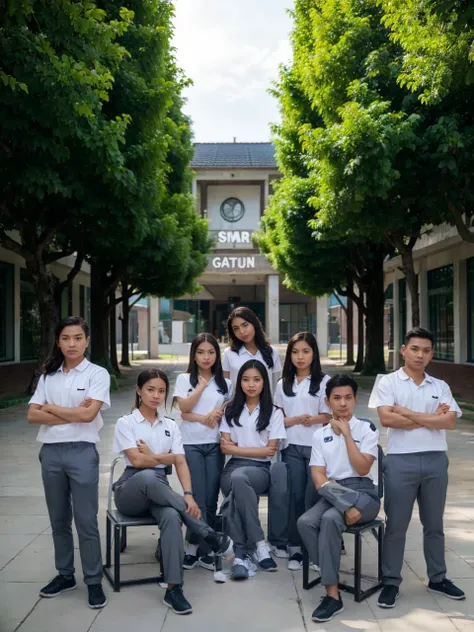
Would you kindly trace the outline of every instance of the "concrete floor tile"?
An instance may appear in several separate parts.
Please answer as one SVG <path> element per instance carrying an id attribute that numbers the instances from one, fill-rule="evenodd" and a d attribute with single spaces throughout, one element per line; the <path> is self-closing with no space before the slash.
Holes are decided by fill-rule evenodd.
<path id="1" fill-rule="evenodd" d="M 40 598 L 38 594 L 43 584 L 37 583 L 18 583 L 0 582 L 0 628 L 1 632 L 14 632 L 20 624 L 34 607 Z"/>
<path id="2" fill-rule="evenodd" d="M 42 515 L 17 515 L 8 515 L 0 516 L 0 536 L 6 534 L 33 534 L 37 535 L 43 532 L 50 525 L 49 517 Z"/>

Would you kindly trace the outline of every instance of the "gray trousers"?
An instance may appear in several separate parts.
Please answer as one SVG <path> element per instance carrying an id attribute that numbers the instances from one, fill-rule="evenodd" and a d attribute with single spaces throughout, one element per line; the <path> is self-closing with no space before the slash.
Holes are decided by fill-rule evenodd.
<path id="1" fill-rule="evenodd" d="M 344 517 L 344 512 L 351 507 L 356 507 L 361 514 L 360 523 L 369 522 L 377 517 L 380 507 L 380 501 L 375 487 L 370 479 L 366 477 L 355 477 L 341 480 L 337 482 L 333 481 L 318 490 L 321 499 L 318 503 L 298 519 L 297 526 L 302 540 L 311 560 L 320 567 L 321 577 L 321 583 L 326 586 L 338 584 L 341 552 L 341 536 L 347 528 Z"/>
<path id="2" fill-rule="evenodd" d="M 72 519 L 73 515 L 78 536 L 80 553 L 85 583 L 89 585 L 102 583 L 102 560 L 100 538 L 97 519 L 98 507 L 99 455 L 95 444 L 87 442 L 68 442 L 62 443 L 43 444 L 39 454 L 46 500 L 52 529 L 55 557 L 55 565 L 58 573 L 70 578 L 75 574 L 74 561 L 74 548 L 72 530 Z"/>
<path id="3" fill-rule="evenodd" d="M 184 445 L 186 458 L 191 475 L 194 498 L 202 513 L 202 518 L 210 527 L 214 528 L 220 484 L 220 480 L 225 458 L 221 451 L 218 442 L 208 444 L 200 444 Z M 199 544 L 199 539 L 197 535 L 188 530 L 186 536 L 187 541 L 192 544 Z M 210 547 L 206 543 L 200 545 L 199 555 L 206 555 L 211 551 Z"/>
<path id="4" fill-rule="evenodd" d="M 244 559 L 249 552 L 249 548 L 254 548 L 256 542 L 264 540 L 265 536 L 258 516 L 258 496 L 268 492 L 270 485 L 270 463 L 261 461 L 233 457 L 227 463 L 221 476 L 221 485 L 224 496 L 228 496 L 232 491 L 232 501 L 229 506 L 227 516 L 228 532 L 234 543 L 234 550 L 236 558 Z"/>
<path id="5" fill-rule="evenodd" d="M 165 581 L 171 584 L 183 584 L 183 567 L 184 549 L 182 529 L 182 522 L 191 531 L 202 538 L 206 537 L 211 531 L 210 527 L 203 521 L 193 517 L 186 512 L 187 508 L 184 497 L 173 491 L 169 485 L 165 472 L 162 468 L 137 469 L 128 467 L 115 485 L 114 492 L 115 503 L 119 511 L 126 515 L 137 516 L 151 514 L 155 519 L 160 530 L 163 570 Z"/>
<path id="6" fill-rule="evenodd" d="M 420 518 L 423 528 L 423 545 L 428 577 L 432 582 L 440 582 L 445 578 L 446 573 L 443 519 L 448 481 L 448 458 L 445 452 L 434 451 L 409 454 L 389 454 L 384 459 L 384 508 L 386 516 L 386 528 L 384 540 L 382 569 L 384 584 L 399 586 L 402 580 L 401 576 L 407 531 L 411 518 L 415 499 L 418 503 Z"/>
<path id="7" fill-rule="evenodd" d="M 309 464 L 311 456 L 311 446 L 302 446 L 294 444 L 290 444 L 286 449 L 282 451 L 282 460 L 287 465 L 290 482 L 290 493 L 289 516 L 288 536 L 287 540 L 290 547 L 301 547 L 301 539 L 297 527 L 297 521 L 302 514 L 318 502 L 319 496 L 312 480 L 311 471 Z"/>

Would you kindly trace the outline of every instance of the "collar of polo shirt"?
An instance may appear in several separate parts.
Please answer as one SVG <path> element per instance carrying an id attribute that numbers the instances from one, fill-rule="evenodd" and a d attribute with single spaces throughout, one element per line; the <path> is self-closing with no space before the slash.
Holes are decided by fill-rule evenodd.
<path id="1" fill-rule="evenodd" d="M 403 367 L 397 371 L 398 377 L 402 380 L 407 381 L 405 380 L 413 379 L 404 371 Z M 432 383 L 433 381 L 432 377 L 425 372 L 424 373 L 424 381 Z"/>
<path id="2" fill-rule="evenodd" d="M 76 370 L 80 372 L 84 371 L 90 364 L 90 362 L 86 359 L 88 358 L 84 358 L 82 362 L 71 370 Z M 62 363 L 60 367 L 59 367 L 57 371 L 59 372 L 63 372 L 64 363 Z"/>
<path id="3" fill-rule="evenodd" d="M 252 355 L 246 348 L 244 344 L 240 347 L 240 348 L 238 352 L 239 355 L 243 355 L 245 353 L 249 353 L 247 354 Z M 257 352 L 258 354 L 258 349 Z"/>
<path id="4" fill-rule="evenodd" d="M 252 412 L 251 414 L 247 404 L 246 402 L 244 405 L 244 407 L 250 415 L 254 413 L 256 411 L 260 409 L 260 403 L 258 404 L 257 405 Z"/>
<path id="5" fill-rule="evenodd" d="M 311 374 L 309 375 L 304 377 L 303 380 L 300 381 L 299 384 L 303 383 L 306 380 L 311 380 Z M 294 384 L 298 384 L 297 377 L 296 373 L 294 379 Z"/>
<path id="6" fill-rule="evenodd" d="M 138 423 L 141 423 L 145 421 L 149 422 L 147 421 L 141 413 L 138 408 L 137 408 L 133 410 L 132 414 L 135 419 Z M 162 422 L 162 419 L 158 417 L 157 420 L 158 422 Z M 157 422 L 155 421 L 153 425 Z"/>

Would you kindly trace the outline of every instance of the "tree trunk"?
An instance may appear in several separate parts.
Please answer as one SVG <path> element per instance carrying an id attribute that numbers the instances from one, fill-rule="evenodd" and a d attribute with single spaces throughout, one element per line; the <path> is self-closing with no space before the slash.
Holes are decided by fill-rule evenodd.
<path id="1" fill-rule="evenodd" d="M 364 304 L 364 293 L 359 289 L 359 294 L 361 298 L 361 305 L 358 305 L 358 347 L 356 364 L 354 368 L 354 372 L 360 373 L 363 369 L 365 350 L 364 340 L 365 336 L 364 323 L 364 312 L 361 306 Z"/>
<path id="2" fill-rule="evenodd" d="M 384 283 L 383 262 L 385 254 L 385 249 L 378 248 L 373 254 L 373 258 L 366 275 L 367 288 L 366 333 L 366 350 L 362 374 L 367 375 L 376 375 L 380 373 L 385 373 L 384 346 L 384 306 L 385 302 L 384 291 Z"/>
<path id="3" fill-rule="evenodd" d="M 91 361 L 108 369 L 110 372 L 114 372 L 110 363 L 108 337 L 108 289 L 107 276 L 98 262 L 92 260 L 90 273 L 91 281 Z"/>
<path id="4" fill-rule="evenodd" d="M 109 317 L 109 329 L 110 339 L 109 343 L 110 351 L 110 361 L 114 371 L 117 377 L 120 376 L 120 369 L 118 363 L 117 351 L 116 332 L 116 306 L 114 301 L 110 308 Z M 112 296 L 112 300 L 113 302 L 115 297 Z"/>
<path id="5" fill-rule="evenodd" d="M 418 238 L 416 237 L 411 238 L 409 245 L 405 244 L 403 239 L 394 235 L 392 238 L 393 243 L 400 254 L 402 261 L 402 268 L 405 275 L 407 286 L 410 294 L 412 309 L 412 319 L 413 327 L 418 327 L 420 324 L 420 308 L 417 277 L 415 273 L 413 255 L 413 248 Z"/>
<path id="6" fill-rule="evenodd" d="M 123 366 L 131 366 L 129 352 L 129 318 L 130 310 L 129 303 L 130 295 L 129 288 L 127 283 L 122 283 L 122 351 L 120 364 Z"/>
<path id="7" fill-rule="evenodd" d="M 55 330 L 60 318 L 59 311 L 55 299 L 55 291 L 57 280 L 53 273 L 48 269 L 42 260 L 34 259 L 25 261 L 27 269 L 30 274 L 38 302 L 40 321 L 40 339 L 38 352 L 37 363 L 32 377 L 28 386 L 28 392 L 33 392 L 41 372 L 42 366 L 46 358 L 49 354 L 55 342 Z"/>
<path id="8" fill-rule="evenodd" d="M 354 317 L 353 302 L 351 298 L 347 296 L 347 308 L 346 313 L 347 325 L 346 346 L 347 350 L 346 357 L 346 365 L 354 365 L 354 336 L 353 327 Z M 348 281 L 348 285 L 352 290 L 353 284 L 352 280 Z"/>

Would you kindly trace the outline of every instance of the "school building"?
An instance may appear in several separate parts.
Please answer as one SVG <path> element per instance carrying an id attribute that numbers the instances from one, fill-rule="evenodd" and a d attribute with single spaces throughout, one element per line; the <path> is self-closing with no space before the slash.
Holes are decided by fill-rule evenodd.
<path id="1" fill-rule="evenodd" d="M 417 275 L 420 306 L 420 325 L 429 328 L 435 336 L 435 358 L 428 368 L 429 373 L 447 381 L 455 393 L 474 399 L 474 244 L 462 240 L 454 227 L 444 225 L 435 228 L 421 238 L 414 248 L 415 271 Z M 384 263 L 389 338 L 388 342 L 393 368 L 399 368 L 400 356 L 396 351 L 403 343 L 406 331 L 412 327 L 411 302 L 405 278 L 401 270 L 401 260 L 398 256 Z"/>
<path id="2" fill-rule="evenodd" d="M 274 148 L 271 143 L 234 143 L 196 143 L 192 167 L 194 173 L 192 187 L 196 202 L 196 212 L 208 221 L 210 234 L 214 241 L 213 251 L 208 257 L 208 266 L 197 282 L 203 287 L 199 294 L 172 300 L 160 299 L 160 343 L 176 345 L 190 342 L 199 331 L 208 331 L 220 339 L 224 339 L 226 319 L 234 307 L 245 305 L 252 309 L 259 317 L 273 343 L 286 343 L 295 332 L 307 330 L 317 334 L 322 353 L 327 352 L 327 298 L 317 300 L 291 291 L 284 287 L 280 276 L 272 267 L 266 257 L 253 246 L 253 233 L 260 228 L 260 219 L 265 211 L 273 184 L 280 176 L 276 165 Z"/>

